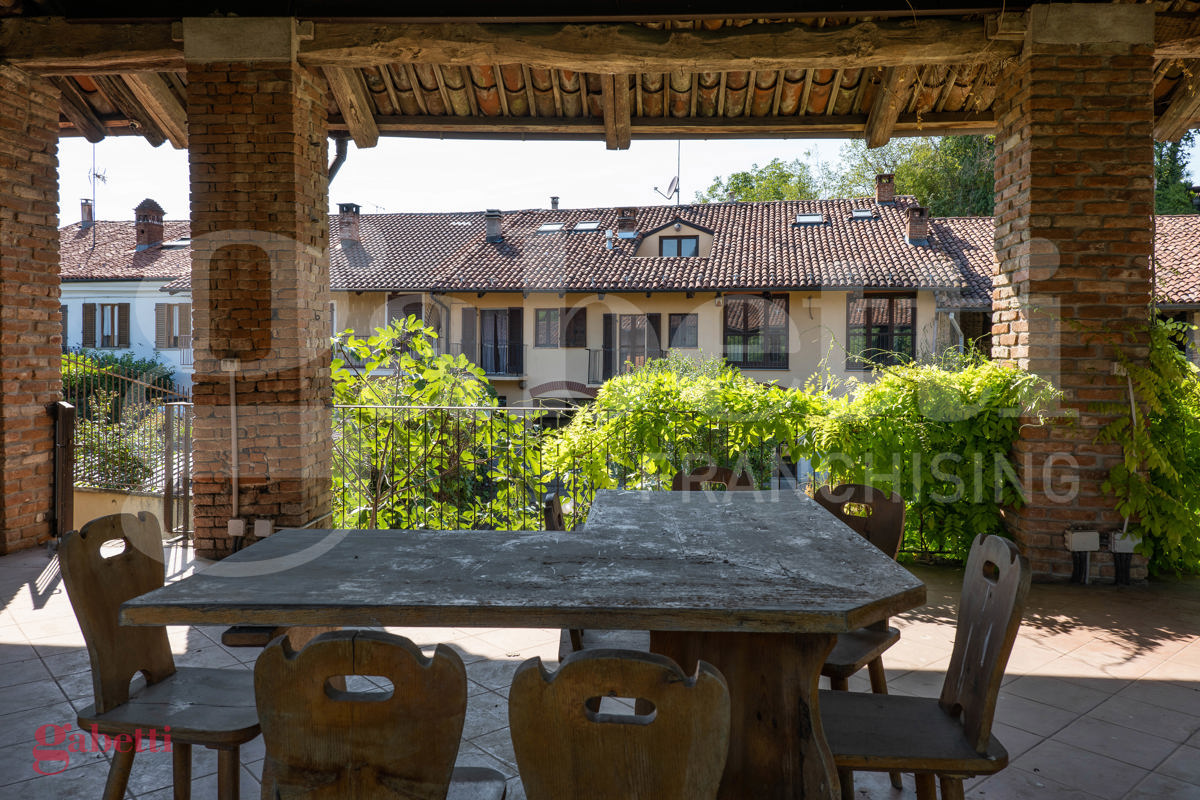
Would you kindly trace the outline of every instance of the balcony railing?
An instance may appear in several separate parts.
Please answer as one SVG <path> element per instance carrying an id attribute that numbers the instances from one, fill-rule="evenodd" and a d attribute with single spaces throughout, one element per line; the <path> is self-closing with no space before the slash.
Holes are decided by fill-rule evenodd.
<path id="1" fill-rule="evenodd" d="M 655 349 L 634 351 L 627 348 L 588 349 L 588 384 L 599 385 L 615 375 L 624 373 L 643 365 L 646 361 L 665 357 L 668 351 Z M 609 353 L 609 364 L 606 370 L 605 352 Z"/>
<path id="2" fill-rule="evenodd" d="M 469 343 L 457 342 L 449 344 L 449 352 L 454 355 L 465 353 L 470 360 L 484 370 L 485 374 L 490 377 L 521 377 L 526 375 L 526 346 L 504 343 L 489 344 Z"/>

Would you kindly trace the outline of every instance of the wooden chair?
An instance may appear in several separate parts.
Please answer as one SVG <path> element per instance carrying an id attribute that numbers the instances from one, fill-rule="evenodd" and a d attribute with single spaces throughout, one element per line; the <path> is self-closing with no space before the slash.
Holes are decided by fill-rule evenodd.
<path id="1" fill-rule="evenodd" d="M 894 560 L 903 540 L 905 517 L 905 503 L 897 493 L 886 495 L 881 491 L 862 484 L 843 484 L 836 487 L 823 486 L 818 489 L 814 498 L 819 504 Z M 829 677 L 834 690 L 848 690 L 848 678 L 866 666 L 868 670 L 872 692 L 886 695 L 887 689 L 882 654 L 899 640 L 901 634 L 886 619 L 872 625 L 838 635 L 835 645 L 822 667 L 822 675 Z M 900 774 L 895 772 L 890 775 L 892 785 L 897 789 L 902 787 Z M 850 512 L 849 506 L 865 508 L 869 513 L 862 515 Z M 852 776 L 846 773 L 841 780 L 852 788 Z"/>
<path id="2" fill-rule="evenodd" d="M 1030 582 L 1030 567 L 1012 542 L 1000 537 L 980 535 L 974 542 L 966 565 L 954 646 L 940 699 L 830 691 L 821 692 L 819 699 L 824 729 L 838 770 L 915 772 L 919 800 L 935 800 L 935 775 L 940 780 L 942 800 L 962 800 L 964 777 L 997 772 L 1007 764 L 1008 753 L 990 734 L 997 696 L 1020 621 Z"/>
<path id="3" fill-rule="evenodd" d="M 673 476 L 672 485 L 672 491 L 699 491 L 713 485 L 724 486 L 726 491 L 738 491 L 753 490 L 757 488 L 751 477 L 744 472 L 736 474 L 729 468 L 712 466 L 697 467 L 689 472 L 679 471 Z"/>
<path id="4" fill-rule="evenodd" d="M 342 630 L 320 634 L 297 652 L 286 635 L 275 640 L 260 654 L 254 669 L 254 683 L 266 752 L 263 776 L 263 800 L 303 797 L 308 800 L 444 800 L 448 795 L 458 800 L 503 800 L 506 783 L 502 774 L 486 768 L 454 768 L 468 702 L 464 662 L 454 651 L 440 644 L 429 659 L 409 640 L 386 632 L 369 630 Z M 380 676 L 392 682 L 390 694 L 383 690 L 358 691 L 344 689 L 347 683 L 333 679 L 354 676 Z"/>
<path id="5" fill-rule="evenodd" d="M 250 673 L 240 669 L 176 668 L 165 628 L 121 626 L 118 619 L 122 602 L 164 586 L 164 558 L 161 531 L 156 517 L 144 513 L 104 516 L 63 537 L 58 554 L 63 580 L 86 643 L 90 659 L 95 702 L 77 715 L 80 730 L 95 728 L 108 736 L 171 730 L 175 798 L 188 798 L 191 787 L 191 745 L 201 745 L 218 750 L 218 795 L 221 800 L 234 800 L 238 795 L 239 747 L 260 733 Z M 123 799 L 135 754 L 131 749 L 114 753 L 104 793 L 104 800 Z M 120 539 L 125 550 L 108 558 L 101 553 L 102 544 Z M 131 680 L 140 673 L 145 679 L 145 687 L 132 692 Z"/>
<path id="6" fill-rule="evenodd" d="M 517 764 L 528 800 L 703 800 L 716 797 L 729 748 L 730 702 L 725 680 L 714 667 L 700 660 L 695 676 L 688 676 L 671 660 L 655 654 L 625 651 L 595 650 L 570 655 L 552 675 L 537 658 L 526 661 L 515 673 L 509 696 L 509 721 Z M 607 713 L 598 702 L 605 697 L 636 698 L 639 712 Z"/>

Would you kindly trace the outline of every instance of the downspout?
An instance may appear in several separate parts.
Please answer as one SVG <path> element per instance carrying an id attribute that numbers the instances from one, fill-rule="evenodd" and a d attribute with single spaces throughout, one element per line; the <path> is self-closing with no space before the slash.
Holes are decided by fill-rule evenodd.
<path id="1" fill-rule="evenodd" d="M 346 160 L 348 149 L 348 139 L 344 136 L 334 136 L 335 150 L 335 156 L 328 169 L 328 183 L 332 183 L 338 172 Z"/>

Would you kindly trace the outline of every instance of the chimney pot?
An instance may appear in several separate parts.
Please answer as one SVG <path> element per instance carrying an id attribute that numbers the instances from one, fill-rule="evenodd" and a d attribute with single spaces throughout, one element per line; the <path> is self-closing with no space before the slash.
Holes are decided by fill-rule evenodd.
<path id="1" fill-rule="evenodd" d="M 501 211 L 497 209 L 488 209 L 485 213 L 486 241 L 490 243 L 498 243 L 503 241 L 503 236 L 501 230 Z"/>
<path id="2" fill-rule="evenodd" d="M 361 242 L 360 219 L 360 205 L 352 203 L 338 203 L 339 215 L 339 237 L 341 241 Z"/>
<path id="3" fill-rule="evenodd" d="M 93 202 L 89 199 L 81 199 L 81 227 L 86 229 L 91 227 L 95 223 Z"/>
<path id="4" fill-rule="evenodd" d="M 894 174 L 880 174 L 876 176 L 876 186 L 875 191 L 877 203 L 893 203 L 895 197 Z"/>
<path id="5" fill-rule="evenodd" d="M 551 206 L 551 210 L 559 210 L 559 196 L 550 196 Z"/>
<path id="6" fill-rule="evenodd" d="M 154 200 L 147 198 L 140 203 L 135 209 L 136 243 L 136 250 L 144 250 L 150 247 L 160 245 L 163 240 L 163 219 L 165 212 Z"/>
<path id="7" fill-rule="evenodd" d="M 929 235 L 929 226 L 928 209 L 920 206 L 912 206 L 907 209 L 906 238 L 910 243 L 926 243 Z"/>
<path id="8" fill-rule="evenodd" d="M 619 208 L 617 223 L 617 237 L 627 239 L 636 237 L 637 233 L 637 221 L 638 209 L 633 207 Z"/>

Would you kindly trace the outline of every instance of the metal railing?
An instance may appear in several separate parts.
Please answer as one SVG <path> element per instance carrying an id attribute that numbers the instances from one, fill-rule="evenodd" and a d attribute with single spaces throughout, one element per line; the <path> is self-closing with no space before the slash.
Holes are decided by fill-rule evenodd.
<path id="1" fill-rule="evenodd" d="M 476 343 L 456 341 L 448 344 L 448 352 L 453 355 L 465 353 L 470 360 L 484 370 L 486 376 L 517 377 L 527 375 L 526 346 L 506 343 Z"/>
<path id="2" fill-rule="evenodd" d="M 655 349 L 634 351 L 628 348 L 588 349 L 588 384 L 593 385 L 602 384 L 617 374 L 622 374 L 644 365 L 648 360 L 664 358 L 667 354 L 666 350 Z M 608 362 L 606 370 L 606 359 Z"/>
<path id="3" fill-rule="evenodd" d="M 125 491 L 162 491 L 164 484 L 164 405 L 169 402 L 190 400 L 185 390 L 176 389 L 163 375 L 126 374 L 120 366 L 99 366 L 83 354 L 66 353 L 62 355 L 64 400 L 76 408 L 74 439 L 74 482 L 76 486 Z"/>

